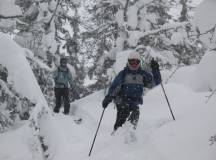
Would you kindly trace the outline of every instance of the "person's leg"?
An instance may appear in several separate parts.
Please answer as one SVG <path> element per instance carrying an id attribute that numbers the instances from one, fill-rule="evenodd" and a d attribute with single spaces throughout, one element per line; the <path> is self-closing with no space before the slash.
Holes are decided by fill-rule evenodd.
<path id="1" fill-rule="evenodd" d="M 129 118 L 128 121 L 130 121 L 131 125 L 132 123 L 134 127 L 134 129 L 136 129 L 138 122 L 140 113 L 139 108 L 138 106 L 130 106 L 131 113 Z"/>
<path id="2" fill-rule="evenodd" d="M 63 96 L 64 104 L 64 114 L 67 115 L 69 114 L 70 108 L 69 92 L 69 89 L 68 88 L 64 88 Z"/>
<path id="3" fill-rule="evenodd" d="M 60 113 L 59 112 L 61 105 L 61 100 L 62 96 L 61 89 L 60 88 L 56 88 L 54 89 L 56 101 L 56 105 L 54 109 L 55 114 L 56 113 Z"/>
<path id="4" fill-rule="evenodd" d="M 116 121 L 114 125 L 114 130 L 117 130 L 117 128 L 122 126 L 126 121 L 129 115 L 130 115 L 130 111 L 127 104 L 119 104 L 117 105 L 116 106 L 117 110 L 117 114 Z"/>

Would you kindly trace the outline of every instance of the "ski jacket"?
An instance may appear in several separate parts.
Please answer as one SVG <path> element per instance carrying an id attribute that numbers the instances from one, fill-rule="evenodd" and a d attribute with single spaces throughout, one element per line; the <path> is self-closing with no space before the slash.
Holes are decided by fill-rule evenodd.
<path id="1" fill-rule="evenodd" d="M 142 104 L 143 102 L 142 96 L 143 94 L 143 89 L 144 87 L 151 88 L 156 85 L 158 85 L 161 81 L 160 71 L 155 70 L 150 73 L 145 71 L 140 68 L 137 70 L 136 71 L 130 70 L 128 66 L 121 71 L 119 73 L 115 78 L 110 87 L 107 95 L 114 98 L 115 99 L 119 99 L 119 98 L 130 105 L 135 105 Z"/>
<path id="2" fill-rule="evenodd" d="M 72 89 L 74 86 L 72 82 L 72 76 L 68 68 L 66 67 L 62 67 L 60 65 L 57 69 L 57 71 L 56 69 L 53 76 L 55 83 L 55 88 L 69 88 L 69 85 Z"/>

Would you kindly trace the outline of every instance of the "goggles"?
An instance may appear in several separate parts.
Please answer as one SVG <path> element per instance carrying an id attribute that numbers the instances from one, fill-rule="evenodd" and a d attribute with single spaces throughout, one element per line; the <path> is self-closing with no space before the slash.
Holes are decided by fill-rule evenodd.
<path id="1" fill-rule="evenodd" d="M 136 59 L 128 59 L 128 63 L 131 65 L 139 65 L 140 64 L 140 60 Z"/>

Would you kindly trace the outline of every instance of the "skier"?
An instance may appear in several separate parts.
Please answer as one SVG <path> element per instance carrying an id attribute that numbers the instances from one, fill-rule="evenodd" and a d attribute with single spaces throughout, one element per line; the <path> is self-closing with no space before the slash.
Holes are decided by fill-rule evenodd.
<path id="1" fill-rule="evenodd" d="M 60 108 L 62 103 L 62 99 L 63 97 L 64 105 L 64 114 L 67 115 L 69 114 L 70 107 L 69 92 L 69 85 L 73 92 L 73 94 L 75 99 L 79 99 L 80 98 L 75 86 L 74 82 L 73 84 L 72 76 L 67 66 L 67 58 L 63 57 L 60 60 L 60 66 L 55 71 L 53 76 L 55 84 L 54 90 L 55 94 L 56 101 L 56 105 L 54 109 L 55 114 L 56 113 L 59 113 Z"/>
<path id="2" fill-rule="evenodd" d="M 117 129 L 123 125 L 126 121 L 127 119 L 132 125 L 134 130 L 135 129 L 136 129 L 140 113 L 138 105 L 143 103 L 142 94 L 143 96 L 143 87 L 145 87 L 152 88 L 152 87 L 161 83 L 161 77 L 159 69 L 159 64 L 153 59 L 152 58 L 151 65 L 152 73 L 150 73 L 140 68 L 140 61 L 141 61 L 139 53 L 135 51 L 129 54 L 128 59 L 127 66 L 121 71 L 119 73 L 115 78 L 110 87 L 108 91 L 108 93 L 105 97 L 102 103 L 103 108 L 106 108 L 110 102 L 114 99 L 114 103 L 116 104 L 117 112 L 116 123 L 115 121 L 114 128 L 112 135 L 113 135 Z"/>

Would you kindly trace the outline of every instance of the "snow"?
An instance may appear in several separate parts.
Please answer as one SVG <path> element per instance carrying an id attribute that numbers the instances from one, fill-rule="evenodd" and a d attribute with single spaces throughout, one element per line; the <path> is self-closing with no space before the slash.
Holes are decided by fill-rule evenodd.
<path id="1" fill-rule="evenodd" d="M 46 103 L 26 58 L 26 56 L 32 58 L 33 54 L 18 46 L 11 38 L 4 34 L 0 33 L 0 63 L 7 67 L 9 74 L 9 81 L 14 83 L 15 89 L 25 96 L 37 102 L 36 106 L 29 121 L 24 125 L 19 128 L 0 135 L 0 160 L 43 160 L 47 154 L 47 159 L 58 160 L 66 160 L 70 159 L 85 160 L 89 159 L 100 160 L 194 160 L 215 160 L 216 154 L 216 144 L 210 145 L 209 137 L 216 135 L 216 130 L 215 126 L 216 118 L 216 95 L 212 96 L 208 104 L 206 103 L 207 97 L 210 93 L 209 88 L 213 90 L 216 86 L 215 78 L 215 64 L 216 56 L 215 52 L 207 52 L 198 65 L 179 68 L 164 86 L 168 98 L 176 120 L 173 122 L 164 94 L 160 85 L 147 92 L 144 97 L 144 104 L 140 106 L 140 117 L 138 126 L 136 132 L 137 142 L 125 143 L 131 126 L 127 123 L 117 131 L 114 136 L 109 135 L 112 131 L 116 116 L 116 108 L 112 102 L 105 111 L 95 144 L 90 158 L 88 157 L 89 151 L 103 110 L 101 104 L 105 94 L 104 90 L 99 91 L 72 103 L 70 115 L 66 116 L 61 113 L 56 114 L 49 112 Z M 127 60 L 127 55 L 134 50 L 128 50 L 116 54 L 116 62 L 113 69 L 116 73 L 125 67 Z M 39 135 L 44 137 L 44 144 L 48 146 L 48 150 L 42 155 L 41 145 L 38 140 Z M 149 50 L 152 57 L 158 56 L 164 61 L 170 58 L 164 53 L 159 54 L 150 49 Z M 167 79 L 172 72 L 166 70 L 162 72 L 163 79 Z M 81 117 L 83 121 L 80 125 L 74 123 L 74 120 Z M 32 130 L 32 125 L 36 127 L 40 127 L 38 131 Z M 153 32 L 146 32 L 145 35 Z M 171 58 L 174 64 L 175 59 Z M 120 0 L 123 4 L 125 0 Z"/>
<path id="2" fill-rule="evenodd" d="M 182 44 L 183 45 L 184 44 L 186 39 L 187 39 L 187 32 L 186 34 L 185 30 L 180 30 L 182 31 L 179 31 L 173 34 L 171 38 L 171 42 L 175 45 Z"/>
<path id="3" fill-rule="evenodd" d="M 183 23 L 175 22 L 176 23 L 172 23 L 164 24 L 164 25 L 159 28 L 161 29 L 149 30 L 144 32 L 138 31 L 128 31 L 129 35 L 129 36 L 128 40 L 127 40 L 130 45 L 135 46 L 136 46 L 138 42 L 141 37 L 145 37 L 145 36 L 157 33 L 164 30 L 174 29 L 180 27 L 184 27 L 184 25 L 188 24 L 184 22 Z"/>
<path id="4" fill-rule="evenodd" d="M 26 126 L 23 127 L 18 129 L 12 132 L 11 131 L 0 135 L 0 142 L 1 140 L 0 147 L 0 159 L 3 160 L 28 160 L 26 159 L 30 160 L 32 159 L 32 155 L 30 151 L 29 144 L 29 138 L 32 133 L 31 132 Z"/>
<path id="5" fill-rule="evenodd" d="M 116 16 L 116 21 L 117 21 L 119 26 L 123 26 L 124 24 L 124 18 L 123 20 L 124 15 L 124 11 L 122 10 L 118 10 L 115 16 Z"/>
<path id="6" fill-rule="evenodd" d="M 216 1 L 212 0 L 204 0 L 197 8 L 197 12 L 196 10 L 194 21 L 194 25 L 199 27 L 201 33 L 204 33 L 208 31 L 214 27 L 215 27 L 216 23 L 215 17 L 216 11 L 215 9 Z M 212 33 L 209 33 L 201 36 L 201 39 L 211 48 L 216 47 L 215 42 L 216 42 L 216 38 L 215 37 L 216 33 L 214 31 L 213 35 L 213 39 L 211 41 L 210 38 L 212 37 Z"/>
<path id="7" fill-rule="evenodd" d="M 215 90 L 216 88 L 216 72 L 215 68 L 216 66 L 215 62 L 216 60 L 216 56 L 215 51 L 209 51 L 207 52 L 206 52 L 201 61 L 197 67 L 197 68 L 193 76 L 193 80 L 192 78 L 193 84 L 192 83 L 193 88 L 194 88 L 199 91 L 204 91 Z"/>
<path id="8" fill-rule="evenodd" d="M 97 160 L 138 160 L 142 159 L 163 160 L 167 160 L 171 159 L 178 160 L 186 159 L 209 160 L 214 160 L 216 155 L 215 145 L 210 146 L 209 138 L 216 133 L 215 123 L 216 119 L 215 115 L 216 113 L 215 104 L 216 96 L 212 99 L 211 103 L 205 104 L 207 92 L 196 92 L 188 86 L 184 85 L 185 78 L 180 75 L 187 75 L 195 69 L 193 68 L 181 68 L 174 78 L 172 78 L 169 83 L 164 86 L 172 108 L 176 121 L 173 121 L 166 101 L 160 86 L 155 87 L 154 89 L 148 92 L 144 98 L 144 103 L 140 108 L 140 118 L 138 127 L 136 132 L 137 142 L 125 144 L 125 139 L 127 131 L 127 125 L 120 128 L 115 136 L 110 135 L 115 120 L 116 110 L 113 103 L 109 105 L 105 112 L 90 159 L 88 155 L 91 145 L 102 111 L 101 102 L 104 96 L 104 91 L 97 92 L 71 104 L 71 113 L 74 116 L 66 116 L 61 113 L 51 116 L 47 116 L 41 119 L 41 135 L 47 137 L 45 142 L 48 144 L 49 148 L 47 152 L 52 160 L 67 160 L 71 158 L 82 160 L 92 159 Z M 0 136 L 1 143 L 0 148 L 1 160 L 7 159 L 12 160 L 16 157 L 20 157 L 31 160 L 28 141 L 31 136 L 30 131 L 22 127 L 16 131 L 10 132 Z M 72 121 L 80 116 L 83 120 L 83 123 L 79 125 Z M 22 153 L 20 150 L 20 145 L 23 149 Z M 11 149 L 6 151 L 6 147 Z M 178 77 L 181 77 L 179 81 Z"/>
<path id="9" fill-rule="evenodd" d="M 138 9 L 135 5 L 128 8 L 128 10 L 127 15 L 128 13 L 127 17 L 128 15 L 128 23 L 127 21 L 128 25 L 129 26 L 133 29 L 135 29 L 137 26 L 137 22 L 138 20 L 137 15 Z"/>
<path id="10" fill-rule="evenodd" d="M 8 78 L 10 82 L 14 83 L 14 86 L 17 92 L 18 91 L 22 95 L 37 103 L 43 101 L 45 104 L 45 100 L 38 84 L 37 81 L 25 56 L 25 50 L 23 49 L 17 44 L 8 36 L 2 33 L 0 33 L 0 51 L 1 49 L 0 56 L 0 63 L 4 65 L 8 70 L 9 76 Z"/>
<path id="11" fill-rule="evenodd" d="M 14 4 L 15 0 L 1 0 L 0 3 L 0 15 L 7 16 L 13 16 L 22 15 L 22 11 L 21 10 L 18 6 Z"/>

